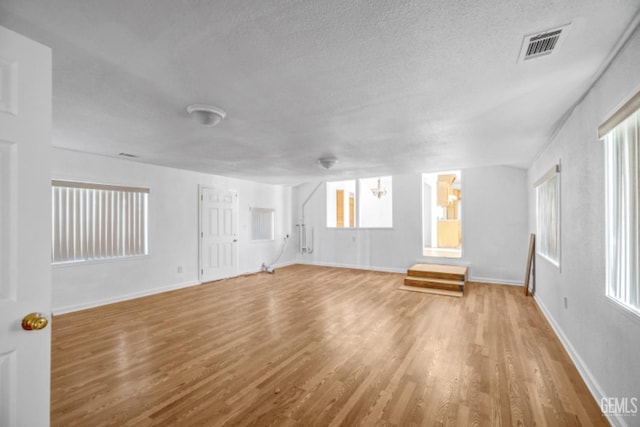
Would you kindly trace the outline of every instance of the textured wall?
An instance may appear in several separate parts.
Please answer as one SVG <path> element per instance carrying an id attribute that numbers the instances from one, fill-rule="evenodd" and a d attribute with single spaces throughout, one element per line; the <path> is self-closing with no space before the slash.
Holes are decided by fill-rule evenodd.
<path id="1" fill-rule="evenodd" d="M 259 271 L 262 262 L 272 262 L 280 251 L 284 235 L 291 232 L 291 188 L 192 172 L 58 149 L 54 149 L 52 178 L 146 187 L 150 188 L 149 205 L 149 257 L 101 261 L 69 265 L 57 265 L 53 267 L 52 295 L 54 312 L 70 310 L 198 283 L 198 185 L 221 186 L 239 191 L 239 273 Z M 272 208 L 276 210 L 276 240 L 272 242 L 250 242 L 250 206 Z M 291 241 L 279 262 L 286 263 L 295 257 L 295 246 Z M 178 266 L 182 266 L 182 273 L 178 273 Z"/>
<path id="2" fill-rule="evenodd" d="M 604 154 L 603 143 L 597 140 L 596 129 L 624 100 L 640 89 L 640 31 L 637 30 L 603 75 L 574 110 L 550 144 L 528 171 L 530 205 L 530 230 L 535 231 L 534 193 L 532 183 L 542 175 L 555 163 L 561 161 L 561 267 L 557 268 L 542 258 L 537 256 L 537 299 L 558 333 L 596 397 L 640 397 L 640 367 L 637 357 L 640 352 L 640 318 L 624 311 L 605 296 L 605 219 Z M 638 419 L 617 420 L 621 424 L 638 425 Z"/>
<path id="3" fill-rule="evenodd" d="M 472 264 L 470 271 L 471 278 L 483 281 L 494 282 L 523 283 L 528 246 L 527 213 L 528 206 L 526 184 L 526 173 L 524 169 L 502 166 L 468 169 L 463 171 L 462 179 L 463 187 L 463 258 Z"/>
<path id="4" fill-rule="evenodd" d="M 326 211 L 325 206 L 326 192 L 323 186 L 316 192 L 307 205 L 305 213 L 307 227 L 314 227 L 315 241 L 314 253 L 307 255 L 299 255 L 298 259 L 303 262 L 397 271 L 404 271 L 412 264 L 418 261 L 463 263 L 470 266 L 470 277 L 474 280 L 514 283 L 521 283 L 523 279 L 528 241 L 526 171 L 518 168 L 498 166 L 462 170 L 463 225 L 463 258 L 453 261 L 440 258 L 422 258 L 422 178 L 420 174 L 397 175 L 393 177 L 393 215 L 394 225 L 392 229 L 328 229 L 325 225 Z M 304 201 L 316 184 L 309 184 L 296 187 L 298 212 L 300 217 L 300 203 Z"/>

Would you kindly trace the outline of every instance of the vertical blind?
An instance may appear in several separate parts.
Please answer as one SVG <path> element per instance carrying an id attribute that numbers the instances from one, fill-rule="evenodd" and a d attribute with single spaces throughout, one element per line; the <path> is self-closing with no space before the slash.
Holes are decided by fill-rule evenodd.
<path id="1" fill-rule="evenodd" d="M 606 263 L 607 295 L 640 314 L 640 209 L 639 205 L 640 179 L 640 110 L 638 110 L 608 133 L 605 138 L 605 177 L 606 211 Z"/>
<path id="2" fill-rule="evenodd" d="M 537 252 L 558 266 L 560 261 L 560 190 L 559 167 L 560 166 L 556 165 L 535 183 L 536 191 L 536 196 Z"/>
<path id="3" fill-rule="evenodd" d="M 252 240 L 274 240 L 274 209 L 266 208 L 251 208 L 252 232 Z"/>
<path id="4" fill-rule="evenodd" d="M 148 254 L 147 231 L 147 207 L 149 190 L 144 188 L 125 187 L 64 181 L 52 181 L 52 263 L 60 263 L 142 255 Z"/>

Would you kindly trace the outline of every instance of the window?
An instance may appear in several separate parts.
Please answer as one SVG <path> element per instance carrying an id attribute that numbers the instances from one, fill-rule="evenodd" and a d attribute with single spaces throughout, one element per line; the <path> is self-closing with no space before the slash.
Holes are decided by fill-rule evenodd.
<path id="1" fill-rule="evenodd" d="M 556 266 L 560 265 L 560 173 L 559 164 L 555 166 L 534 183 L 536 194 L 536 228 L 537 232 L 536 243 L 536 253 L 548 260 Z"/>
<path id="2" fill-rule="evenodd" d="M 356 182 L 354 179 L 349 181 L 327 182 L 326 186 L 327 190 L 327 227 L 338 228 L 355 228 L 355 210 Z"/>
<path id="3" fill-rule="evenodd" d="M 251 208 L 252 236 L 252 240 L 274 240 L 274 219 L 275 213 L 274 209 L 266 208 Z"/>
<path id="4" fill-rule="evenodd" d="M 606 295 L 640 316 L 640 196 L 640 110 L 637 110 L 610 130 L 605 136 L 605 182 L 606 212 Z"/>
<path id="5" fill-rule="evenodd" d="M 392 214 L 393 208 L 392 199 L 392 176 L 383 176 L 385 177 L 366 178 L 345 181 L 327 182 L 326 186 L 327 192 L 327 228 L 389 228 L 393 227 Z"/>
<path id="6" fill-rule="evenodd" d="M 63 181 L 52 181 L 52 263 L 59 263 L 83 261 L 143 255 L 148 254 L 147 230 L 147 219 L 148 189 Z"/>
<path id="7" fill-rule="evenodd" d="M 358 180 L 359 200 L 359 227 L 364 228 L 390 228 L 393 226 L 392 215 L 393 210 L 392 201 L 392 176 L 375 178 L 366 178 Z"/>

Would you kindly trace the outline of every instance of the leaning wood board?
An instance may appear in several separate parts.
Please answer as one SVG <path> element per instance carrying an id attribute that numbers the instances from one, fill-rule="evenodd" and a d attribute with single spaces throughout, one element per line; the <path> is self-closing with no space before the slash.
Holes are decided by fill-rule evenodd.
<path id="1" fill-rule="evenodd" d="M 530 236 L 530 240 L 528 257 L 526 270 L 526 274 L 524 283 L 525 291 L 525 296 L 529 296 L 529 282 L 531 274 L 533 262 L 533 259 L 535 251 L 535 234 L 532 233 Z"/>

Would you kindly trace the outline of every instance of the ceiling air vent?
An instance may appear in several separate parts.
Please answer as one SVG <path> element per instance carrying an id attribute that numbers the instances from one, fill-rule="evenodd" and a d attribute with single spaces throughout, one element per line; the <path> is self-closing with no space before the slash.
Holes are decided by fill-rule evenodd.
<path id="1" fill-rule="evenodd" d="M 522 61 L 536 58 L 550 54 L 558 49 L 561 43 L 566 37 L 568 28 L 570 24 L 564 26 L 525 36 L 523 40 L 519 61 Z"/>

